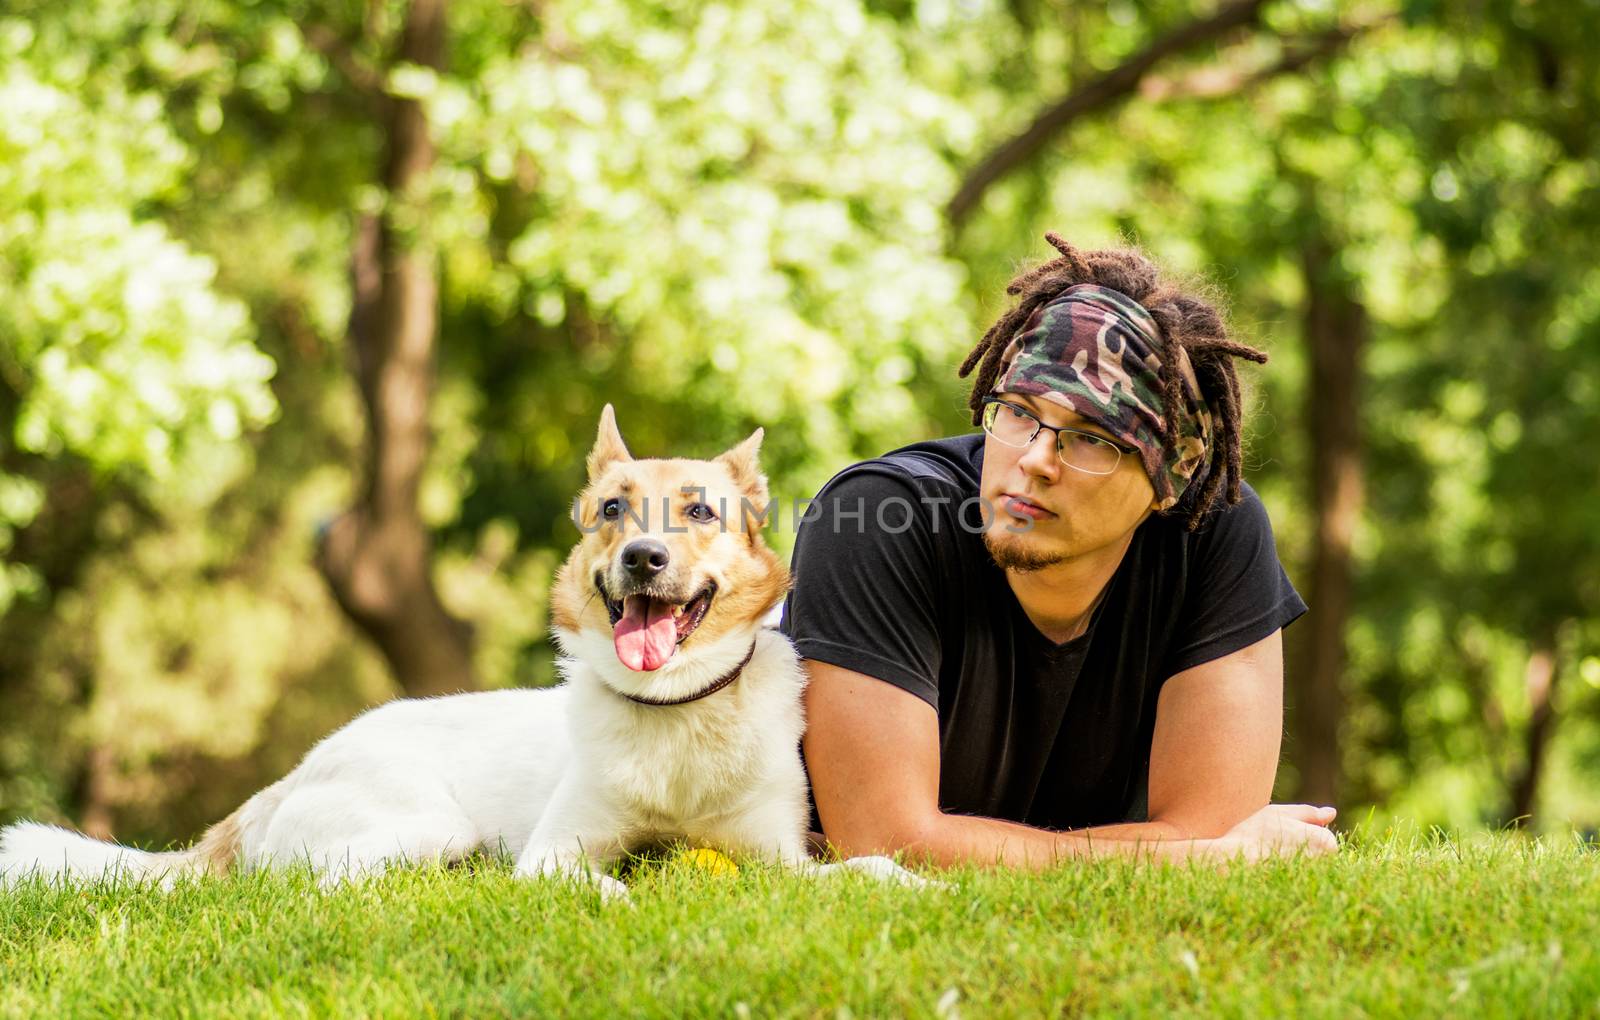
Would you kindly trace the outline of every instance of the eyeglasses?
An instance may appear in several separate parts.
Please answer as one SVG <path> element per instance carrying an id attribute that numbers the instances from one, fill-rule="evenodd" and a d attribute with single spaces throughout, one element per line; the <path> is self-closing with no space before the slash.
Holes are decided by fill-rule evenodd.
<path id="1" fill-rule="evenodd" d="M 1043 423 L 1027 408 L 992 395 L 984 398 L 982 425 L 986 432 L 1004 445 L 1017 448 L 1027 448 L 1043 429 L 1054 433 L 1057 457 L 1065 466 L 1091 475 L 1108 475 L 1115 471 L 1123 454 L 1135 452 L 1103 437 L 1079 429 L 1050 426 Z"/>

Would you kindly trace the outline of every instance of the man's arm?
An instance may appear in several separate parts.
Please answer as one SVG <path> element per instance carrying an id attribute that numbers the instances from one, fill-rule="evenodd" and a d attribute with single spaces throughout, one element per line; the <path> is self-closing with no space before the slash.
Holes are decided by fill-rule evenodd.
<path id="1" fill-rule="evenodd" d="M 1195 854 L 1254 857 L 1300 848 L 1319 853 L 1337 849 L 1336 839 L 1326 830 L 1333 809 L 1267 804 L 1277 760 L 1282 722 L 1281 631 L 1253 645 L 1173 676 L 1164 687 L 1158 705 L 1149 778 L 1150 821 L 1057 832 L 995 819 L 945 814 L 938 809 L 939 747 L 937 715 L 926 702 L 892 685 L 856 672 L 809 659 L 804 749 L 819 814 L 829 841 L 847 855 L 903 851 L 909 857 L 939 864 L 990 863 L 1039 868 L 1067 857 L 1137 854 L 1173 860 Z"/>
<path id="2" fill-rule="evenodd" d="M 1283 720 L 1282 630 L 1244 648 L 1174 675 L 1163 685 L 1158 702 L 1150 760 L 1148 809 L 1151 820 L 1159 819 L 1183 834 L 1217 838 L 1269 802 L 1280 754 Z"/>

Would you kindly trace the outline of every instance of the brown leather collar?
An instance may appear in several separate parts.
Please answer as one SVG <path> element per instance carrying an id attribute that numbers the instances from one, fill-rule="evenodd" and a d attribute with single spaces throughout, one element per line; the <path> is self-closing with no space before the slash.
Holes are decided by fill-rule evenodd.
<path id="1" fill-rule="evenodd" d="M 733 683 L 752 659 L 757 642 L 752 641 L 752 645 L 743 658 L 733 669 L 698 692 L 681 698 L 673 699 L 655 699 L 638 696 L 621 691 L 615 692 L 628 700 L 641 705 L 660 707 L 682 705 L 699 700 L 717 692 Z"/>

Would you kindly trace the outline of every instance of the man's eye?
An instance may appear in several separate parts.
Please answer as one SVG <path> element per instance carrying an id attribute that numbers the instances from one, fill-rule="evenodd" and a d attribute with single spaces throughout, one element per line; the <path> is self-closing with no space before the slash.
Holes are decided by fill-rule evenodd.
<path id="1" fill-rule="evenodd" d="M 1018 419 L 1026 419 L 1030 416 L 1020 409 L 1009 405 L 1001 405 L 1011 417 Z"/>
<path id="2" fill-rule="evenodd" d="M 602 517 L 609 520 L 614 520 L 621 517 L 623 508 L 623 501 L 617 498 L 612 498 L 604 501 L 601 510 Z"/>
<path id="3" fill-rule="evenodd" d="M 705 503 L 696 503 L 689 506 L 686 510 L 686 514 L 694 521 L 704 523 L 716 520 L 716 513 Z"/>

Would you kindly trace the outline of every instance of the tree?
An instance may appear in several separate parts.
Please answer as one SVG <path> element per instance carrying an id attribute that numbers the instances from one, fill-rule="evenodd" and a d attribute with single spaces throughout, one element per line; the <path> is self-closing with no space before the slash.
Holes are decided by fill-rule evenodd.
<path id="1" fill-rule="evenodd" d="M 1365 483 L 1360 444 L 1362 354 L 1369 330 L 1365 308 L 1352 293 L 1352 284 L 1335 263 L 1335 248 L 1321 233 L 1314 208 L 1305 215 L 1309 237 L 1302 245 L 1302 266 L 1306 298 L 1303 332 L 1309 371 L 1305 391 L 1311 465 L 1309 504 L 1313 515 L 1311 565 L 1307 599 L 1311 609 L 1293 647 L 1298 652 L 1288 666 L 1299 781 L 1298 796 L 1311 803 L 1338 804 L 1342 769 L 1339 732 L 1344 716 L 1345 635 L 1353 608 L 1353 539 L 1362 509 Z"/>
<path id="2" fill-rule="evenodd" d="M 381 650 L 403 689 L 415 697 L 474 688 L 469 626 L 445 609 L 433 584 L 432 541 L 418 508 L 418 493 L 429 450 L 429 418 L 438 340 L 438 258 L 428 235 L 423 202 L 435 157 L 427 116 L 418 97 L 375 90 L 367 80 L 353 80 L 380 113 L 385 149 L 380 181 L 387 210 L 363 216 L 356 229 L 352 260 L 350 340 L 368 424 L 363 489 L 359 504 L 328 525 L 320 546 L 320 564 L 340 605 Z M 447 27 L 445 0 L 413 0 L 403 10 L 395 68 L 438 73 L 443 67 Z"/>

